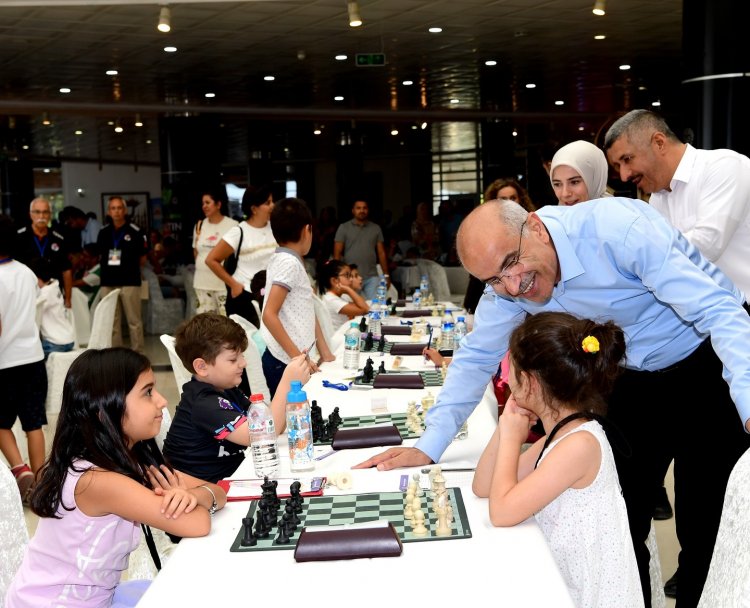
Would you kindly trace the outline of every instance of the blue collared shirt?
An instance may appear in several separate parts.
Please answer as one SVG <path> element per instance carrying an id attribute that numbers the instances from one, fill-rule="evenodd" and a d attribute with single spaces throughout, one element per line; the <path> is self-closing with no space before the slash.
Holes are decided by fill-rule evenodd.
<path id="1" fill-rule="evenodd" d="M 437 462 L 461 425 L 477 405 L 507 349 L 510 333 L 527 315 L 545 311 L 562 311 L 601 322 L 612 320 L 624 330 L 627 345 L 624 367 L 652 371 L 666 368 L 686 358 L 710 335 L 716 353 L 724 364 L 724 376 L 743 423 L 750 417 L 750 318 L 742 307 L 744 296 L 719 269 L 710 262 L 657 212 L 641 201 L 623 198 L 606 198 L 587 202 L 570 207 L 545 207 L 537 212 L 551 236 L 559 260 L 561 276 L 548 302 L 542 304 L 494 294 L 488 287 L 477 308 L 474 331 L 467 335 L 453 360 L 445 385 L 427 418 L 425 432 L 415 446 Z"/>

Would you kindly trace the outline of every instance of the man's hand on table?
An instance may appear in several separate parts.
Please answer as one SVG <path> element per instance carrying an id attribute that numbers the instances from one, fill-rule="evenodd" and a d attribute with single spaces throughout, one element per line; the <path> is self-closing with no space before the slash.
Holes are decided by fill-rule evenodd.
<path id="1" fill-rule="evenodd" d="M 395 447 L 378 454 L 367 460 L 352 467 L 354 469 L 360 469 L 376 467 L 379 471 L 386 471 L 398 468 L 418 466 L 432 464 L 433 462 L 425 453 L 418 449 L 413 447 Z"/>

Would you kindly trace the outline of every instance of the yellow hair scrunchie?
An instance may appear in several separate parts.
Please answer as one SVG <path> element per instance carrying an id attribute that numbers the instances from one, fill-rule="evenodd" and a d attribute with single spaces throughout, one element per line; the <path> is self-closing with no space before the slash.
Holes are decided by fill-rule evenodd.
<path id="1" fill-rule="evenodd" d="M 582 348 L 584 352 L 591 353 L 597 353 L 600 349 L 600 345 L 598 340 L 593 336 L 589 335 L 584 338 L 582 342 Z"/>

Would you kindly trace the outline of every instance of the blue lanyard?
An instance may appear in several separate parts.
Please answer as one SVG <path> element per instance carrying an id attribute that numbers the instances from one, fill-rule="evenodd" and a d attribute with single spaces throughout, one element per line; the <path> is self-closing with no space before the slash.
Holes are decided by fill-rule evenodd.
<path id="1" fill-rule="evenodd" d="M 46 236 L 40 239 L 34 235 L 34 241 L 37 248 L 41 257 L 44 257 L 48 242 L 48 237 Z"/>
<path id="2" fill-rule="evenodd" d="M 113 227 L 113 245 L 114 249 L 119 249 L 119 245 L 125 235 L 125 231 L 126 225 L 121 228 L 116 230 Z M 121 233 L 118 239 L 117 237 L 117 233 Z"/>

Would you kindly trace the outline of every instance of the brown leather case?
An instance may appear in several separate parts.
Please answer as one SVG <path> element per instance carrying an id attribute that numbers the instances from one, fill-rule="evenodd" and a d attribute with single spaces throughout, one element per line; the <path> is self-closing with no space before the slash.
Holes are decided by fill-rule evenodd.
<path id="1" fill-rule="evenodd" d="M 432 309 L 409 309 L 401 312 L 398 314 L 403 318 L 428 317 L 432 315 Z"/>
<path id="2" fill-rule="evenodd" d="M 334 450 L 398 445 L 402 444 L 402 438 L 395 424 L 365 428 L 343 429 L 338 429 L 333 438 L 331 446 Z"/>
<path id="3" fill-rule="evenodd" d="M 411 326 L 405 325 L 381 325 L 381 335 L 411 335 Z"/>
<path id="4" fill-rule="evenodd" d="M 423 351 L 428 345 L 425 343 L 393 343 L 390 352 L 391 355 L 421 355 Z"/>
<path id="5" fill-rule="evenodd" d="M 385 527 L 348 529 L 308 532 L 305 527 L 300 534 L 295 550 L 294 557 L 297 562 L 336 560 L 381 557 L 395 557 L 402 554 L 402 543 L 392 524 Z"/>
<path id="6" fill-rule="evenodd" d="M 379 373 L 375 378 L 373 384 L 373 388 L 377 389 L 382 388 L 424 389 L 424 383 L 421 374 L 400 374 L 396 373 L 388 374 Z"/>

